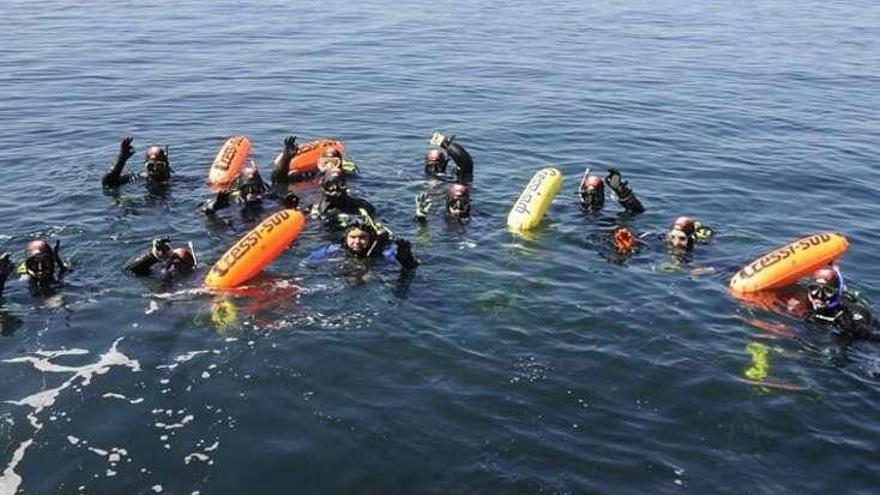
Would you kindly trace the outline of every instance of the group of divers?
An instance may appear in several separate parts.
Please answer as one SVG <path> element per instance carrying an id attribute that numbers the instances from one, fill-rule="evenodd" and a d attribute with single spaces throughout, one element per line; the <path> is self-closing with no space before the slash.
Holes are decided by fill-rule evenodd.
<path id="1" fill-rule="evenodd" d="M 330 229 L 344 232 L 339 242 L 318 249 L 307 256 L 305 262 L 315 262 L 336 257 L 350 257 L 369 263 L 380 260 L 399 263 L 402 274 L 411 274 L 419 264 L 408 241 L 392 234 L 374 219 L 378 210 L 369 202 L 352 194 L 347 184 L 348 179 L 357 173 L 357 167 L 336 147 L 328 147 L 319 158 L 317 170 L 302 174 L 291 174 L 290 163 L 300 150 L 295 136 L 284 139 L 283 149 L 274 162 L 269 185 L 263 180 L 255 164 L 245 168 L 230 188 L 219 191 L 203 204 L 202 211 L 210 216 L 234 204 L 244 211 L 261 211 L 266 200 L 277 200 L 285 209 L 298 209 L 310 218 L 322 220 Z M 840 349 L 856 339 L 880 341 L 880 332 L 875 331 L 872 311 L 856 292 L 848 290 L 837 265 L 819 268 L 811 277 L 799 315 L 812 322 L 829 326 Z M 471 214 L 470 190 L 474 165 L 471 155 L 455 138 L 435 134 L 424 156 L 424 171 L 427 176 L 450 184 L 445 196 L 444 214 L 448 222 L 467 224 Z M 51 245 L 45 238 L 27 243 L 25 260 L 16 266 L 8 251 L 0 255 L 0 303 L 8 276 L 14 273 L 26 281 L 33 296 L 46 296 L 56 291 L 68 267 L 60 254 L 60 240 Z M 151 146 L 146 149 L 142 172 L 123 173 L 125 165 L 135 153 L 132 137 L 124 137 L 115 162 L 102 178 L 103 188 L 113 190 L 133 181 L 144 181 L 151 190 L 168 186 L 172 177 L 167 147 Z M 166 236 L 152 240 L 144 253 L 127 263 L 126 270 L 137 276 L 157 275 L 166 281 L 194 272 L 197 260 L 191 247 L 174 247 Z M 618 169 L 610 168 L 604 178 L 586 172 L 579 184 L 577 194 L 579 205 L 586 212 L 596 213 L 605 206 L 607 185 L 627 214 L 638 215 L 646 209 Z M 713 230 L 691 217 L 683 216 L 676 219 L 662 238 L 673 259 L 684 260 L 698 244 L 710 242 Z M 616 226 L 609 240 L 617 254 L 631 254 L 644 243 L 644 236 L 636 236 L 624 226 Z M 309 206 L 301 205 L 298 195 L 288 192 L 289 183 L 316 180 L 320 185 L 320 198 Z M 426 225 L 432 204 L 429 194 L 422 192 L 415 199 L 414 221 Z"/>

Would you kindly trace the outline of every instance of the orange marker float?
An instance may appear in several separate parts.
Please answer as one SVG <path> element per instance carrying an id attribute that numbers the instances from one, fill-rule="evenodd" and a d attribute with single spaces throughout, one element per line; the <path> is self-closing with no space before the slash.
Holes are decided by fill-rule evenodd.
<path id="1" fill-rule="evenodd" d="M 276 212 L 267 218 L 240 239 L 216 262 L 207 275 L 204 283 L 208 288 L 221 289 L 229 289 L 239 286 L 253 277 L 273 261 L 294 242 L 304 226 L 305 220 L 302 214 L 297 210 L 289 209 Z"/>
<path id="2" fill-rule="evenodd" d="M 209 183 L 212 189 L 216 191 L 228 188 L 241 172 L 244 163 L 251 151 L 251 144 L 248 138 L 243 136 L 236 136 L 228 139 L 220 149 L 209 170 Z"/>
<path id="3" fill-rule="evenodd" d="M 289 175 L 295 175 L 317 171 L 319 161 L 324 151 L 329 148 L 335 148 L 342 154 L 345 150 L 345 146 L 342 142 L 328 139 L 321 139 L 302 143 L 297 145 L 297 154 L 289 161 Z M 280 154 L 276 158 L 276 162 L 280 158 Z"/>
<path id="4" fill-rule="evenodd" d="M 792 284 L 801 278 L 830 263 L 845 253 L 849 245 L 848 240 L 840 234 L 827 232 L 812 235 L 795 241 L 762 256 L 743 267 L 731 280 L 729 286 L 733 295 L 742 298 L 746 295 L 762 291 L 779 288 Z"/>

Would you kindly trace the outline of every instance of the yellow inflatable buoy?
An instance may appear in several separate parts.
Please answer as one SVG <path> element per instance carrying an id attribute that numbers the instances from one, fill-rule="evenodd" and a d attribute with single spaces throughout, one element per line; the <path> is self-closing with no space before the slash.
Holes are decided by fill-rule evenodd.
<path id="1" fill-rule="evenodd" d="M 553 167 L 548 167 L 538 171 L 532 178 L 510 211 L 507 220 L 508 228 L 516 232 L 523 232 L 533 229 L 538 226 L 549 208 L 552 201 L 561 188 L 563 180 L 562 172 Z"/>

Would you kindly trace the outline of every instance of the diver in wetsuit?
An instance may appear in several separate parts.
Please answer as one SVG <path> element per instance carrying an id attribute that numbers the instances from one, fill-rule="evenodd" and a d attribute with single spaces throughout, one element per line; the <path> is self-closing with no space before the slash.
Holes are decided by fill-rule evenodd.
<path id="1" fill-rule="evenodd" d="M 581 181 L 578 192 L 580 206 L 587 212 L 595 212 L 604 208 L 605 194 L 603 181 L 599 176 L 586 173 Z M 628 213 L 635 214 L 643 213 L 645 209 L 639 199 L 628 185 L 628 181 L 623 181 L 619 170 L 615 168 L 610 168 L 604 181 L 616 195 L 619 203 Z"/>
<path id="2" fill-rule="evenodd" d="M 880 341 L 880 334 L 875 330 L 874 318 L 870 309 L 864 302 L 860 300 L 857 294 L 847 290 L 842 275 L 837 267 L 824 267 L 815 272 L 808 287 L 807 297 L 809 304 L 807 321 L 831 326 L 833 334 L 839 345 L 846 347 L 854 340 L 863 340 Z"/>
<path id="3" fill-rule="evenodd" d="M 619 203 L 624 209 L 626 214 L 635 215 L 645 212 L 644 206 L 629 186 L 628 181 L 624 181 L 619 170 L 615 168 L 610 168 L 604 182 L 599 175 L 589 175 L 589 168 L 585 173 L 579 185 L 578 192 L 578 202 L 584 213 L 595 214 L 603 209 L 605 202 L 605 183 L 615 194 Z M 639 244 L 639 239 L 626 227 L 622 225 L 616 225 L 610 235 L 611 243 L 614 249 L 609 258 L 610 261 L 616 264 L 622 264 L 629 256 L 635 252 Z M 601 246 L 608 242 L 608 233 L 599 234 Z"/>
<path id="4" fill-rule="evenodd" d="M 445 200 L 445 216 L 448 221 L 463 223 L 467 223 L 470 218 L 470 199 L 468 186 L 461 184 L 453 184 L 446 193 Z M 426 224 L 428 214 L 432 205 L 432 201 L 427 192 L 422 192 L 416 198 L 416 210 L 413 218 L 420 224 Z"/>
<path id="5" fill-rule="evenodd" d="M 295 136 L 288 136 L 285 141 L 281 152 L 274 162 L 271 180 L 273 185 L 282 185 L 311 179 L 317 175 L 324 175 L 335 170 L 347 175 L 353 175 L 357 174 L 357 168 L 353 162 L 344 159 L 341 151 L 334 146 L 325 149 L 317 164 L 317 171 L 293 174 L 290 173 L 290 161 L 299 152 Z"/>
<path id="6" fill-rule="evenodd" d="M 454 141 L 455 136 L 447 137 L 435 132 L 430 141 L 436 147 L 425 151 L 425 174 L 437 178 L 447 178 L 447 168 L 450 156 L 455 165 L 450 172 L 452 178 L 455 182 L 464 183 L 472 181 L 473 175 L 473 159 L 465 148 L 459 143 Z"/>
<path id="7" fill-rule="evenodd" d="M 658 265 L 662 271 L 677 271 L 685 265 L 689 265 L 695 245 L 708 243 L 715 233 L 712 229 L 691 217 L 683 216 L 676 219 L 669 230 L 663 234 L 647 232 L 637 236 L 624 226 L 616 226 L 611 235 L 611 244 L 614 249 L 610 261 L 617 264 L 623 263 L 628 257 L 636 252 L 645 244 L 653 239 L 658 240 L 662 239 L 671 259 Z M 690 267 L 690 273 L 695 274 L 705 274 L 715 270 L 711 267 Z"/>
<path id="8" fill-rule="evenodd" d="M 14 269 L 10 253 L 6 252 L 0 255 L 0 296 L 1 298 L 8 277 L 13 271 L 18 274 L 27 277 L 31 294 L 35 296 L 42 296 L 51 294 L 52 290 L 59 285 L 63 274 L 69 269 L 60 256 L 60 241 L 56 241 L 54 249 L 47 241 L 42 239 L 29 242 L 26 249 L 27 256 L 24 262 Z"/>
<path id="9" fill-rule="evenodd" d="M 325 175 L 321 182 L 322 198 L 317 203 L 313 204 L 310 210 L 310 217 L 324 220 L 328 225 L 335 227 L 344 227 L 351 216 L 365 213 L 371 217 L 375 215 L 376 211 L 375 207 L 366 200 L 350 195 L 347 187 L 344 174 L 337 170 L 332 170 Z"/>
<path id="10" fill-rule="evenodd" d="M 403 239 L 393 239 L 387 231 L 376 227 L 370 223 L 356 222 L 347 226 L 342 242 L 329 245 L 314 251 L 303 262 L 312 263 L 343 255 L 357 259 L 369 261 L 383 259 L 387 261 L 396 260 L 405 272 L 413 271 L 419 264 L 412 252 L 410 242 Z"/>
<path id="11" fill-rule="evenodd" d="M 262 199 L 269 189 L 261 177 L 255 164 L 244 169 L 235 187 L 230 190 L 218 192 L 216 196 L 205 203 L 201 211 L 212 216 L 217 210 L 230 206 L 230 198 L 241 206 L 242 214 L 246 216 L 254 216 L 262 211 Z"/>
<path id="12" fill-rule="evenodd" d="M 167 147 L 151 146 L 145 152 L 144 171 L 137 173 L 121 174 L 128 159 L 135 154 L 135 150 L 132 144 L 134 138 L 126 136 L 121 140 L 119 152 L 115 163 L 102 178 L 102 185 L 106 188 L 115 188 L 138 179 L 145 179 L 150 186 L 164 186 L 169 182 L 172 170 L 169 163 Z"/>
<path id="13" fill-rule="evenodd" d="M 170 241 L 167 237 L 160 237 L 153 240 L 145 253 L 127 263 L 125 269 L 137 276 L 149 276 L 152 272 L 152 267 L 161 262 L 165 263 L 159 271 L 159 277 L 165 280 L 169 280 L 181 275 L 192 273 L 196 266 L 196 260 L 193 252 L 185 247 L 172 248 Z"/>
<path id="14" fill-rule="evenodd" d="M 674 221 L 672 227 L 665 233 L 665 240 L 670 253 L 674 255 L 683 256 L 691 252 L 696 244 L 708 243 L 714 234 L 712 229 L 691 217 L 685 216 L 681 216 Z"/>
<path id="15" fill-rule="evenodd" d="M 332 172 L 339 172 L 347 176 L 355 176 L 358 172 L 357 166 L 352 161 L 344 159 L 342 152 L 336 146 L 332 146 L 325 149 L 322 154 L 317 163 L 318 174 L 325 175 Z"/>

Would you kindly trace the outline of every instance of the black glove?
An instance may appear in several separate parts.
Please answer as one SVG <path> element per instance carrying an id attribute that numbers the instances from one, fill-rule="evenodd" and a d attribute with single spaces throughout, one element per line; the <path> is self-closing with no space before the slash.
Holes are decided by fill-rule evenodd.
<path id="1" fill-rule="evenodd" d="M 284 142 L 285 148 L 285 152 L 289 153 L 290 156 L 294 156 L 297 152 L 297 145 L 296 143 L 297 137 L 292 135 L 285 138 Z"/>
<path id="2" fill-rule="evenodd" d="M 430 139 L 431 144 L 438 147 L 445 149 L 453 140 L 455 136 L 447 137 L 439 133 L 435 132 Z"/>
<path id="3" fill-rule="evenodd" d="M 125 161 L 135 154 L 135 150 L 132 144 L 134 138 L 130 136 L 125 136 L 120 143 L 119 158 L 123 161 Z"/>
<path id="4" fill-rule="evenodd" d="M 151 254 L 158 260 L 164 259 L 168 257 L 171 251 L 171 245 L 169 237 L 160 237 L 154 239 L 151 243 Z"/>
<path id="5" fill-rule="evenodd" d="M 411 250 L 411 243 L 403 239 L 396 239 L 395 243 L 397 247 L 397 251 L 395 256 L 398 262 L 406 269 L 411 269 L 416 267 L 418 263 Z"/>
<path id="6" fill-rule="evenodd" d="M 631 190 L 628 187 L 628 182 L 623 180 L 621 175 L 618 169 L 612 168 L 608 170 L 608 174 L 605 180 L 606 184 L 614 191 L 618 198 L 623 199 L 627 197 L 631 194 Z"/>

